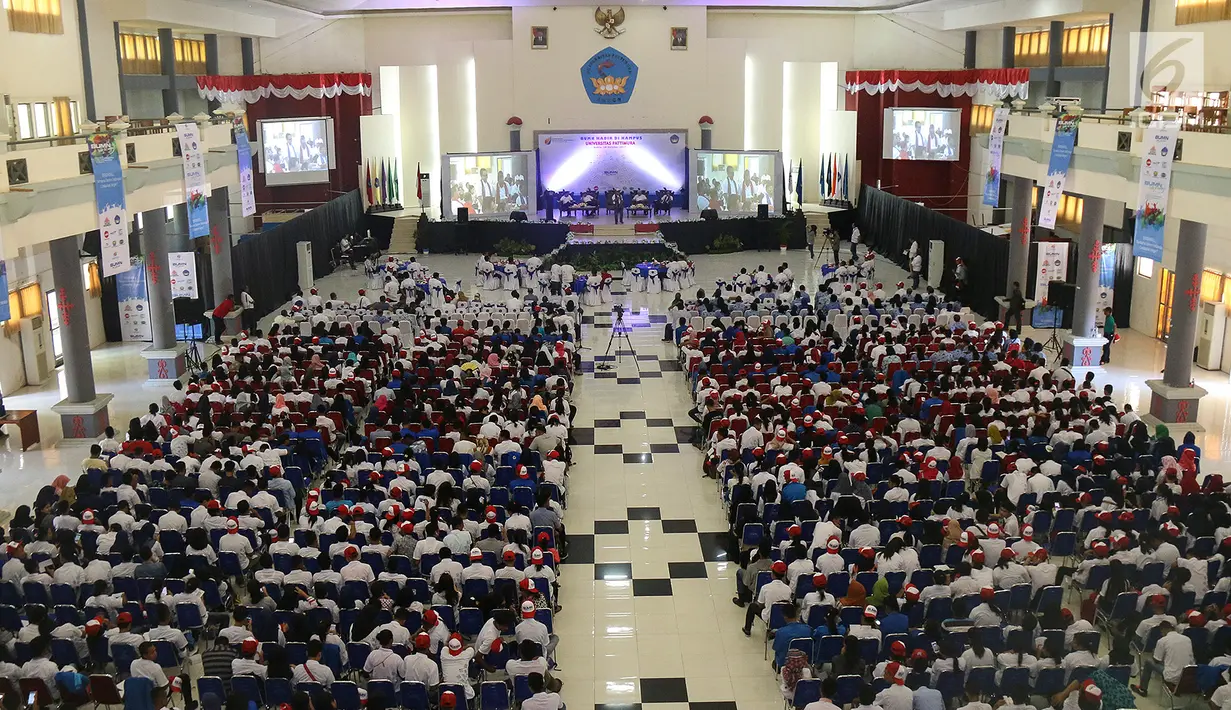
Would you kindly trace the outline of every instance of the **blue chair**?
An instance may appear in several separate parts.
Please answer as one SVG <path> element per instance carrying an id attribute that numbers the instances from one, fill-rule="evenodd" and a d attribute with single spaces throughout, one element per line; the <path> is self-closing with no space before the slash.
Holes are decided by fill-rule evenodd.
<path id="1" fill-rule="evenodd" d="M 1040 591 L 1035 611 L 1039 613 L 1059 610 L 1062 604 L 1063 596 L 1063 588 L 1058 585 L 1053 585 L 1044 588 Z"/>
<path id="2" fill-rule="evenodd" d="M 202 696 L 211 693 L 215 695 L 220 699 L 224 699 L 228 696 L 228 691 L 222 679 L 218 677 L 210 676 L 205 676 L 198 679 L 197 684 L 197 688 L 198 694 Z"/>
<path id="3" fill-rule="evenodd" d="M 528 684 L 528 676 L 524 675 L 519 675 L 514 677 L 513 682 L 514 697 L 517 703 L 521 703 L 534 695 Z"/>
<path id="4" fill-rule="evenodd" d="M 118 674 L 123 676 L 127 676 L 132 662 L 138 658 L 137 647 L 125 644 L 115 644 L 110 647 L 112 659 Z"/>
<path id="5" fill-rule="evenodd" d="M 358 686 L 354 682 L 348 681 L 336 681 L 329 687 L 336 704 L 337 710 L 362 710 Z"/>
<path id="6" fill-rule="evenodd" d="M 146 678 L 128 678 L 124 684 L 124 710 L 153 710 L 154 706 L 152 697 L 153 687 L 153 682 Z"/>
<path id="7" fill-rule="evenodd" d="M 477 636 L 485 622 L 483 612 L 481 609 L 470 607 L 464 607 L 460 609 L 459 618 L 459 623 L 457 631 L 465 637 L 470 638 Z"/>
<path id="8" fill-rule="evenodd" d="M 1034 693 L 1040 695 L 1049 696 L 1059 692 L 1066 687 L 1065 676 L 1067 671 L 1063 668 L 1053 668 L 1049 669 L 1042 669 L 1039 673 L 1034 688 Z"/>
<path id="9" fill-rule="evenodd" d="M 403 681 L 400 685 L 400 706 L 406 710 L 429 710 L 429 701 L 427 688 L 422 682 Z"/>
<path id="10" fill-rule="evenodd" d="M 841 706 L 849 704 L 854 702 L 858 699 L 860 690 L 863 684 L 863 680 L 862 676 L 856 675 L 843 675 L 836 678 L 836 688 L 833 700 L 835 705 Z M 949 697 L 959 697 L 955 695 Z"/>
<path id="11" fill-rule="evenodd" d="M 813 662 L 818 665 L 830 663 L 841 653 L 845 639 L 839 635 L 825 635 L 817 640 L 813 658 Z"/>
<path id="12" fill-rule="evenodd" d="M 398 692 L 396 687 L 392 681 L 384 680 L 369 680 L 366 688 L 368 695 L 367 700 L 368 704 L 374 704 L 388 708 L 394 708 L 398 706 Z M 376 703 L 373 701 L 380 701 Z"/>
<path id="13" fill-rule="evenodd" d="M 1123 665 L 1115 665 L 1107 667 L 1106 672 L 1114 678 L 1125 685 L 1128 685 L 1131 671 L 1131 666 Z"/>
<path id="14" fill-rule="evenodd" d="M 349 668 L 357 671 L 363 669 L 367 658 L 371 651 L 371 647 L 367 643 L 351 642 L 346 645 Z"/>
<path id="15" fill-rule="evenodd" d="M 1050 557 L 1069 557 L 1074 554 L 1076 547 L 1076 534 L 1070 530 L 1058 533 L 1052 541 L 1049 551 Z M 1059 514 L 1056 521 L 1059 522 Z"/>
<path id="16" fill-rule="evenodd" d="M 258 708 L 265 706 L 263 689 L 260 679 L 254 676 L 248 675 L 237 675 L 232 677 L 231 682 L 232 693 L 236 696 L 244 699 L 251 703 L 255 703 Z"/>
<path id="17" fill-rule="evenodd" d="M 1000 690 L 1002 694 L 1012 695 L 1018 691 L 1029 691 L 1031 679 L 1030 676 L 1030 669 L 1022 667 L 1004 668 L 1000 683 Z M 1127 678 L 1124 682 L 1127 684 Z"/>
<path id="18" fill-rule="evenodd" d="M 52 660 L 59 666 L 72 665 L 76 666 L 80 663 L 76 647 L 73 641 L 69 639 L 52 638 L 50 644 Z"/>
<path id="19" fill-rule="evenodd" d="M 510 710 L 510 698 L 508 686 L 503 681 L 489 681 L 482 683 L 480 691 L 480 710 Z"/>
<path id="20" fill-rule="evenodd" d="M 942 672 L 939 677 L 936 686 L 943 696 L 947 698 L 958 698 L 963 697 L 964 689 L 964 675 L 962 671 L 952 670 Z"/>
<path id="21" fill-rule="evenodd" d="M 271 707 L 278 707 L 284 703 L 290 703 L 293 695 L 292 685 L 290 680 L 281 678 L 267 678 L 264 685 L 266 700 Z"/>
<path id="22" fill-rule="evenodd" d="M 995 692 L 996 688 L 996 669 L 993 667 L 977 667 L 969 670 L 967 678 L 967 684 L 971 685 L 979 690 L 981 694 L 989 695 Z"/>
<path id="23" fill-rule="evenodd" d="M 793 706 L 799 710 L 811 703 L 819 701 L 821 696 L 821 687 L 819 679 L 800 679 L 796 685 L 793 700 Z"/>

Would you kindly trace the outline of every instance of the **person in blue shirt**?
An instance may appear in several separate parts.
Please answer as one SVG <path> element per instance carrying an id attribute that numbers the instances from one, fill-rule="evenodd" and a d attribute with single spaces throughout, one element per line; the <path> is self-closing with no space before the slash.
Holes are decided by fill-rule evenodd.
<path id="1" fill-rule="evenodd" d="M 888 597 L 885 601 L 886 614 L 880 620 L 880 630 L 883 638 L 886 636 L 896 634 L 907 634 L 909 631 L 909 620 L 908 616 L 900 611 L 898 605 L 896 597 Z"/>
<path id="2" fill-rule="evenodd" d="M 787 604 L 783 610 L 784 625 L 776 631 L 773 642 L 774 654 L 774 669 L 778 670 L 785 662 L 791 642 L 797 639 L 812 639 L 812 629 L 806 624 L 801 622 L 798 617 L 798 608 L 793 604 Z"/>
<path id="3" fill-rule="evenodd" d="M 807 489 L 805 485 L 798 480 L 798 474 L 792 473 L 791 478 L 781 489 L 781 500 L 782 504 L 788 506 L 792 503 L 798 500 L 804 500 L 807 494 Z"/>

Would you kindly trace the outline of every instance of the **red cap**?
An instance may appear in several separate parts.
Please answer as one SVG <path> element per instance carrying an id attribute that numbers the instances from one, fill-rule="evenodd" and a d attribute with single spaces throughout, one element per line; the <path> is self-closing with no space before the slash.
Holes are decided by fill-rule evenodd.
<path id="1" fill-rule="evenodd" d="M 920 597 L 920 591 L 918 587 L 912 584 L 908 584 L 904 589 L 904 595 L 907 600 L 912 601 L 918 601 Z"/>
<path id="2" fill-rule="evenodd" d="M 457 703 L 456 694 L 452 691 L 447 690 L 440 693 L 439 704 L 441 708 L 455 708 Z"/>
<path id="3" fill-rule="evenodd" d="M 980 590 L 980 598 L 985 601 L 989 601 L 995 598 L 995 588 L 986 586 Z"/>
<path id="4" fill-rule="evenodd" d="M 787 571 L 787 566 L 785 562 L 780 560 L 775 562 L 771 566 L 771 571 L 776 574 L 780 575 L 784 575 Z"/>
<path id="5" fill-rule="evenodd" d="M 901 640 L 896 640 L 891 643 L 890 650 L 891 655 L 896 656 L 905 656 L 907 648 L 905 644 Z"/>
<path id="6" fill-rule="evenodd" d="M 241 649 L 244 654 L 251 654 L 256 652 L 259 647 L 259 642 L 254 638 L 246 638 L 241 645 Z"/>
<path id="7" fill-rule="evenodd" d="M 126 612 L 120 612 L 117 616 L 117 623 L 123 625 L 132 624 L 132 617 L 131 613 L 124 611 Z"/>
<path id="8" fill-rule="evenodd" d="M 981 548 L 972 552 L 971 557 L 972 561 L 982 562 L 985 561 L 985 553 Z"/>
<path id="9" fill-rule="evenodd" d="M 859 549 L 859 554 L 865 558 L 872 559 L 875 555 L 875 550 L 871 547 L 866 547 L 866 546 Z"/>
<path id="10" fill-rule="evenodd" d="M 827 585 L 827 576 L 821 573 L 813 574 L 813 584 L 814 588 L 821 588 Z"/>
<path id="11" fill-rule="evenodd" d="M 916 648 L 911 654 L 911 659 L 913 660 L 928 659 L 928 654 L 926 650 L 921 648 Z"/>
<path id="12" fill-rule="evenodd" d="M 423 620 L 426 625 L 430 627 L 435 626 L 439 621 L 438 613 L 430 609 L 423 613 Z"/>

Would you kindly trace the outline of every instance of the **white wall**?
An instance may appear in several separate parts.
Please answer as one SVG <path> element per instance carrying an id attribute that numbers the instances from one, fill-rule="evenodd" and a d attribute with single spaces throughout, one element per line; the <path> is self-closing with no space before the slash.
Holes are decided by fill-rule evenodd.
<path id="1" fill-rule="evenodd" d="M 976 68 L 1000 68 L 1002 64 L 1002 41 L 1003 35 L 1001 29 L 993 29 L 989 30 L 976 30 Z"/>
<path id="2" fill-rule="evenodd" d="M 9 30 L 7 19 L 0 19 L 0 95 L 9 94 L 14 103 L 35 99 L 46 100 L 56 96 L 66 96 L 80 101 L 84 95 L 75 2 L 68 0 L 62 3 L 63 33 L 57 35 L 14 32 Z M 39 60 L 37 66 L 31 66 L 32 57 Z"/>

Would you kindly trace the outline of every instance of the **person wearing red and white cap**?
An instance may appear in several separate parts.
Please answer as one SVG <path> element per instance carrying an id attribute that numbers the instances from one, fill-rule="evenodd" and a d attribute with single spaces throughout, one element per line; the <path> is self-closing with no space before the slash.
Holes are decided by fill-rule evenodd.
<path id="1" fill-rule="evenodd" d="M 254 638 L 249 638 L 241 642 L 238 657 L 232 661 L 232 672 L 234 676 L 249 675 L 264 679 L 268 674 L 268 667 L 259 660 L 260 643 Z"/>
<path id="2" fill-rule="evenodd" d="M 1015 551 L 1008 548 L 1001 549 L 1000 557 L 993 569 L 993 576 L 994 586 L 998 589 L 1007 590 L 1018 584 L 1031 584 L 1031 577 L 1025 566 L 1021 564 Z"/>
<path id="3" fill-rule="evenodd" d="M 882 677 L 889 685 L 875 696 L 875 704 L 885 710 L 911 710 L 914 704 L 914 695 L 910 689 L 904 686 L 908 672 L 903 653 L 901 660 L 894 660 L 884 663 L 884 667 L 876 677 Z"/>
<path id="4" fill-rule="evenodd" d="M 462 685 L 467 699 L 473 699 L 475 694 L 469 678 L 469 669 L 471 660 L 476 656 L 475 648 L 466 646 L 460 634 L 452 633 L 440 651 L 441 680 L 443 684 Z"/>
<path id="5" fill-rule="evenodd" d="M 861 639 L 866 638 L 871 638 L 880 641 L 882 634 L 876 623 L 879 612 L 876 606 L 869 604 L 864 607 L 861 622 L 863 623 L 853 624 L 848 628 L 848 635 Z"/>
<path id="6" fill-rule="evenodd" d="M 1076 583 L 1084 586 L 1089 577 L 1090 571 L 1093 567 L 1107 565 L 1110 561 L 1108 558 L 1110 549 L 1106 542 L 1100 540 L 1091 545 L 1087 558 L 1079 564 L 1073 576 Z"/>
<path id="7" fill-rule="evenodd" d="M 1034 528 L 1030 525 L 1024 525 L 1020 531 L 1020 539 L 1013 543 L 1010 547 L 1017 556 L 1017 560 L 1026 560 L 1033 552 L 1042 547 L 1034 539 Z"/>
<path id="8" fill-rule="evenodd" d="M 819 572 L 813 575 L 813 591 L 806 594 L 802 602 L 802 607 L 800 616 L 801 620 L 807 622 L 809 613 L 813 606 L 837 606 L 837 599 L 826 589 L 828 581 L 827 575 Z"/>
<path id="9" fill-rule="evenodd" d="M 985 527 L 985 534 L 979 538 L 979 548 L 986 554 L 986 559 L 990 564 L 994 564 L 1000 559 L 1001 553 L 1007 546 L 1003 530 L 998 522 L 990 522 Z"/>
<path id="10" fill-rule="evenodd" d="M 520 617 L 515 629 L 516 640 L 520 644 L 526 641 L 531 641 L 538 644 L 548 659 L 552 657 L 558 643 L 558 637 L 549 633 L 548 627 L 536 618 L 537 607 L 534 601 L 528 599 L 521 602 L 519 607 Z"/>
<path id="11" fill-rule="evenodd" d="M 1171 619 L 1167 618 L 1156 623 L 1161 635 L 1152 654 L 1143 655 L 1139 684 L 1131 686 L 1134 692 L 1143 696 L 1147 695 L 1150 678 L 1158 671 L 1167 683 L 1173 684 L 1178 682 L 1184 668 L 1196 662 L 1191 639 L 1178 631 Z"/>
<path id="12" fill-rule="evenodd" d="M 237 518 L 233 517 L 225 521 L 225 528 L 226 532 L 218 542 L 218 552 L 236 552 L 241 569 L 246 570 L 254 553 L 254 549 L 251 542 L 246 535 L 240 534 L 240 523 Z"/>
<path id="13" fill-rule="evenodd" d="M 494 584 L 495 576 L 495 571 L 484 562 L 483 552 L 480 548 L 476 547 L 470 550 L 468 554 L 469 564 L 462 570 L 460 582 L 463 586 L 468 581 L 472 579 L 480 579 L 486 581 L 489 587 Z"/>
<path id="14" fill-rule="evenodd" d="M 745 622 L 743 628 L 745 636 L 750 636 L 753 621 L 758 615 L 768 624 L 770 609 L 774 603 L 791 601 L 793 595 L 792 591 L 785 581 L 787 570 L 787 564 L 782 561 L 773 562 L 770 568 L 771 580 L 766 584 L 762 586 L 755 601 L 748 606 L 745 616 Z"/>
<path id="15" fill-rule="evenodd" d="M 1138 624 L 1135 630 L 1135 634 L 1141 646 L 1144 647 L 1152 631 L 1166 621 L 1173 629 L 1178 625 L 1175 617 L 1166 612 L 1168 597 L 1160 594 L 1148 596 L 1147 605 L 1150 615 L 1142 619 Z"/>
<path id="16" fill-rule="evenodd" d="M 1056 585 L 1059 569 L 1055 563 L 1050 562 L 1048 552 L 1043 548 L 1038 548 L 1026 558 L 1026 567 L 1031 580 L 1033 593 L 1037 594 L 1043 587 Z"/>

